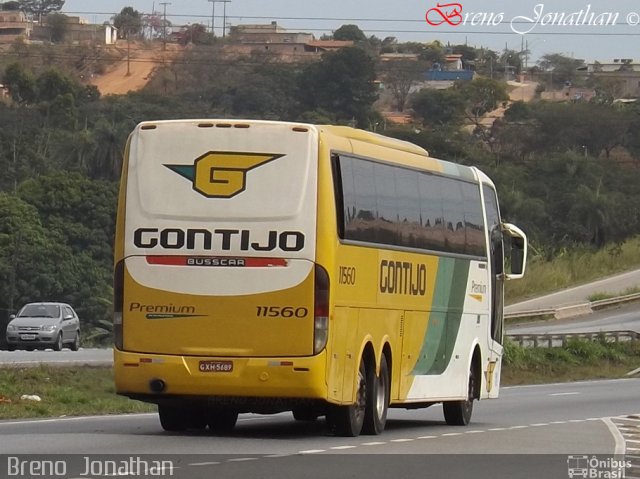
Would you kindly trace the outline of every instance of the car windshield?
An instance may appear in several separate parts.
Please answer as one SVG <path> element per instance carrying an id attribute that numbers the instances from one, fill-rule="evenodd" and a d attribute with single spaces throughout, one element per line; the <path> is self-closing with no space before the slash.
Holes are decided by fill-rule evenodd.
<path id="1" fill-rule="evenodd" d="M 58 317 L 60 313 L 60 307 L 56 305 L 32 304 L 28 304 L 22 309 L 18 315 L 18 317 Z"/>

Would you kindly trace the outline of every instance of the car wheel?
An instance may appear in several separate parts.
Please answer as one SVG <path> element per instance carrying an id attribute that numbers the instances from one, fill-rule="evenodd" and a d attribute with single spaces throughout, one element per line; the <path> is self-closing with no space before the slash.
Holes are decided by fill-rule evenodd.
<path id="1" fill-rule="evenodd" d="M 61 351 L 63 346 L 63 340 L 62 333 L 59 333 L 57 337 L 56 341 L 53 346 L 54 351 Z"/>
<path id="2" fill-rule="evenodd" d="M 76 336 L 74 341 L 69 346 L 72 351 L 78 351 L 78 350 L 80 346 L 80 332 L 78 331 L 76 331 Z"/>
<path id="3" fill-rule="evenodd" d="M 16 346 L 14 345 L 8 345 L 7 349 L 9 350 L 7 351 L 14 351 L 16 350 Z"/>

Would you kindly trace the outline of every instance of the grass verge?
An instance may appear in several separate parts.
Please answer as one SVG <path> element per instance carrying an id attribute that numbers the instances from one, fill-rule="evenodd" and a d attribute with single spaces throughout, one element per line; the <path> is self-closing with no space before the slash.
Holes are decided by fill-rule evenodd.
<path id="1" fill-rule="evenodd" d="M 511 341 L 506 340 L 501 380 L 503 385 L 537 384 L 595 379 L 607 379 L 624 377 L 626 373 L 640 367 L 640 341 L 634 341 L 619 343 L 608 342 L 603 339 L 592 341 L 572 339 L 562 348 L 525 348 Z"/>
<path id="2" fill-rule="evenodd" d="M 8 419 L 92 415 L 150 412 L 156 411 L 154 406 L 115 395 L 112 368 L 81 367 L 67 368 L 41 366 L 34 368 L 19 369 L 7 368 L 0 369 L 0 419 Z M 640 367 L 640 342 L 610 343 L 603 340 L 593 341 L 572 340 L 563 348 L 524 348 L 508 340 L 505 344 L 505 353 L 502 372 L 502 385 L 537 384 L 591 379 L 622 378 L 627 372 Z M 22 395 L 37 395 L 41 401 L 21 399 Z"/>
<path id="3" fill-rule="evenodd" d="M 73 367 L 69 368 L 42 366 L 32 368 L 0 368 L 0 419 L 72 416 L 100 414 L 131 413 L 155 411 L 154 406 L 117 396 L 115 392 L 112 367 Z M 40 401 L 21 399 L 23 395 L 40 397 Z"/>
<path id="4" fill-rule="evenodd" d="M 630 240 L 620 245 L 613 245 L 597 251 L 577 248 L 564 251 L 554 257 L 552 261 L 546 261 L 532 253 L 529 258 L 524 278 L 520 280 L 507 282 L 505 286 L 506 299 L 509 304 L 521 301 L 601 278 L 620 273 L 640 267 L 640 237 Z"/>

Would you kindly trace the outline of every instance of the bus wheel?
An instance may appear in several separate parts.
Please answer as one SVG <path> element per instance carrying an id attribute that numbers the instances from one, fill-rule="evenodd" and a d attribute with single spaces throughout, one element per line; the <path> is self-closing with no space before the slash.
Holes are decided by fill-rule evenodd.
<path id="1" fill-rule="evenodd" d="M 361 361 L 357 379 L 357 389 L 356 400 L 353 405 L 345 406 L 331 406 L 327 413 L 327 423 L 330 429 L 335 435 L 349 437 L 355 437 L 359 435 L 362 430 L 364 422 L 367 396 L 367 391 L 366 370 L 364 360 Z"/>
<path id="2" fill-rule="evenodd" d="M 477 380 L 473 363 L 469 373 L 468 395 L 467 400 L 443 402 L 443 408 L 445 420 L 448 425 L 465 426 L 469 424 L 472 415 L 473 409 L 474 393 L 476 389 L 476 382 Z"/>
<path id="3" fill-rule="evenodd" d="M 390 388 L 389 385 L 389 374 L 386 356 L 383 354 L 381 358 L 380 369 L 380 374 L 376 376 L 375 367 L 370 367 L 367 372 L 367 396 L 365 414 L 363 429 L 363 434 L 377 435 L 381 433 L 385 427 L 389 401 Z"/>
<path id="4" fill-rule="evenodd" d="M 319 415 L 317 411 L 314 408 L 302 407 L 300 408 L 296 408 L 292 410 L 293 417 L 297 421 L 315 421 Z"/>
<path id="5" fill-rule="evenodd" d="M 158 407 L 158 412 L 161 425 L 164 430 L 172 432 L 179 431 L 183 431 L 187 429 L 188 418 L 182 409 L 174 406 L 159 404 Z"/>
<path id="6" fill-rule="evenodd" d="M 236 424 L 238 417 L 238 411 L 222 409 L 220 410 L 213 410 L 208 412 L 207 419 L 207 423 L 210 429 L 211 430 L 217 433 L 228 433 L 232 432 Z"/>

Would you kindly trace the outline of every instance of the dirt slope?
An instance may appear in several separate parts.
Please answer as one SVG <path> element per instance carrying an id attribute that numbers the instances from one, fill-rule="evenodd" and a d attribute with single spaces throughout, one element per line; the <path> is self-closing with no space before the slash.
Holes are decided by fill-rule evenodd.
<path id="1" fill-rule="evenodd" d="M 155 68 L 170 60 L 176 56 L 177 50 L 174 45 L 167 45 L 171 47 L 164 51 L 161 44 L 150 48 L 137 44 L 132 43 L 128 57 L 126 45 L 119 44 L 118 49 L 123 53 L 123 59 L 113 64 L 104 75 L 95 75 L 91 83 L 97 87 L 102 95 L 112 94 L 117 95 L 139 90 L 147 84 Z"/>

